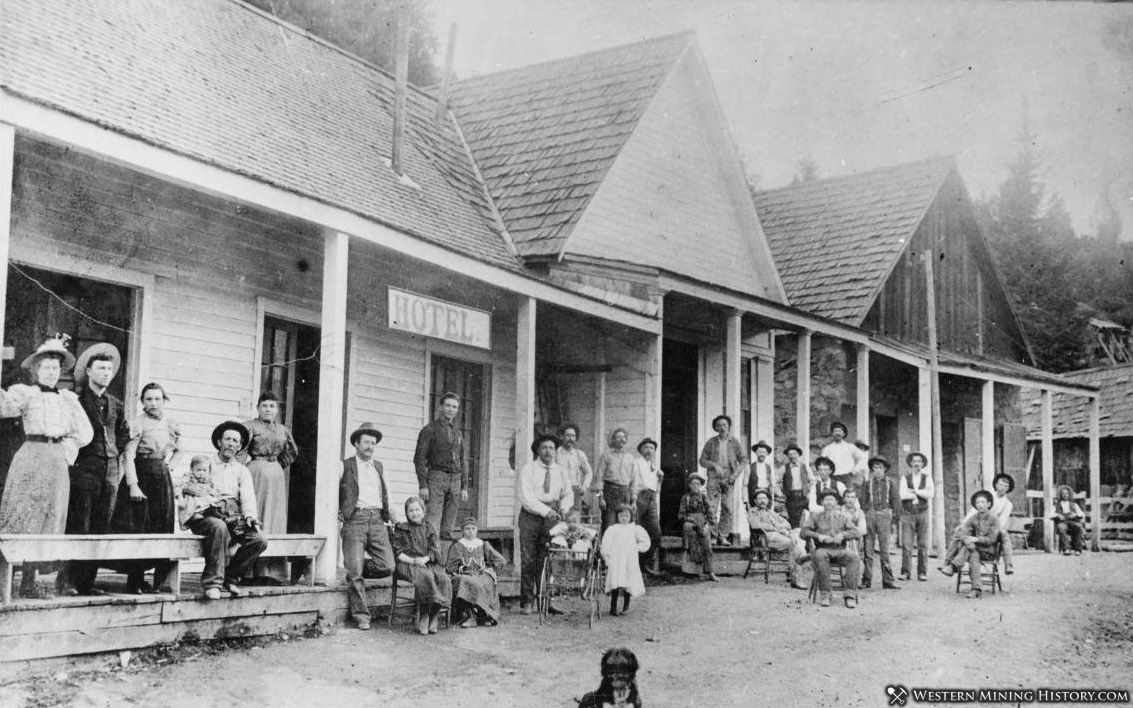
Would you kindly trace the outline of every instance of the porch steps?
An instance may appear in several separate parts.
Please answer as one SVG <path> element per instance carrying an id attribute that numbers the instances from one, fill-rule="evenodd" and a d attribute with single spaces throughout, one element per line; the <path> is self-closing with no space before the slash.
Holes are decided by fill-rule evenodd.
<path id="1" fill-rule="evenodd" d="M 715 575 L 743 575 L 748 563 L 748 550 L 746 546 L 725 546 L 713 545 L 713 564 Z M 692 574 L 699 573 L 699 568 L 694 568 L 685 561 L 685 556 L 683 540 L 681 536 L 663 536 L 661 544 L 662 554 L 662 568 L 668 572 Z"/>

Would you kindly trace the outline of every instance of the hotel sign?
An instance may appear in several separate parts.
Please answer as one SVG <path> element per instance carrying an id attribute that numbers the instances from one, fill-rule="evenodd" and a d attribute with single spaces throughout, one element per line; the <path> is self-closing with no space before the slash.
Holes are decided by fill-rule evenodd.
<path id="1" fill-rule="evenodd" d="M 491 316 L 489 312 L 461 306 L 389 287 L 388 292 L 388 328 L 490 350 Z"/>

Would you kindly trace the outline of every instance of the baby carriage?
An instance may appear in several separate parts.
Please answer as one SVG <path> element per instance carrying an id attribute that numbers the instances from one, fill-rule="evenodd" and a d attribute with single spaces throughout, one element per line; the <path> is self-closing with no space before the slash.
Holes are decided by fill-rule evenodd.
<path id="1" fill-rule="evenodd" d="M 599 551 L 599 538 L 595 536 L 588 550 L 580 551 L 570 548 L 548 545 L 538 588 L 537 604 L 541 625 L 545 622 L 552 600 L 576 600 L 586 604 L 589 616 L 589 626 L 592 628 L 599 615 L 600 602 L 603 596 L 605 577 L 605 564 Z"/>

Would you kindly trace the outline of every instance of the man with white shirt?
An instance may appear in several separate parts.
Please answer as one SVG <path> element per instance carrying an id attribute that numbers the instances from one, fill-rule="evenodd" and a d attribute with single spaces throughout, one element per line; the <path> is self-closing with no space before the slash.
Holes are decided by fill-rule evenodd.
<path id="1" fill-rule="evenodd" d="M 808 492 L 808 508 L 811 515 L 818 513 L 824 510 L 821 500 L 822 493 L 826 491 L 834 491 L 838 496 L 840 502 L 842 494 L 846 491 L 846 486 L 834 477 L 836 470 L 834 462 L 826 457 L 818 457 L 814 462 L 814 467 L 816 474 L 815 478 Z"/>
<path id="2" fill-rule="evenodd" d="M 755 493 L 759 490 L 767 490 L 770 495 L 774 495 L 775 491 L 773 486 L 774 478 L 774 467 L 768 459 L 772 451 L 771 445 L 764 440 L 760 440 L 750 448 L 756 455 L 756 460 L 750 463 L 747 491 L 747 500 L 750 508 L 755 506 Z M 769 506 L 774 507 L 782 499 L 771 499 Z"/>
<path id="3" fill-rule="evenodd" d="M 565 472 L 555 461 L 559 441 L 555 436 L 545 434 L 537 437 L 531 448 L 537 458 L 525 464 L 519 472 L 519 502 L 521 506 L 518 523 L 521 555 L 521 591 L 520 602 L 522 614 L 531 614 L 536 595 L 538 577 L 541 572 L 550 536 L 548 531 L 573 507 L 573 494 L 570 482 Z M 550 613 L 558 613 L 554 608 L 549 608 Z"/>
<path id="4" fill-rule="evenodd" d="M 836 421 L 830 425 L 830 433 L 833 438 L 832 442 L 823 447 L 820 455 L 833 461 L 835 480 L 842 483 L 844 488 L 852 486 L 859 487 L 864 482 L 865 474 L 866 454 L 856 445 L 845 439 L 848 434 L 847 427 L 842 422 Z"/>
<path id="5" fill-rule="evenodd" d="M 580 428 L 575 423 L 568 423 L 560 428 L 561 445 L 556 454 L 556 462 L 566 472 L 571 484 L 575 507 L 582 511 L 584 492 L 589 489 L 593 480 L 593 470 L 584 451 L 576 447 L 580 434 Z"/>
<path id="6" fill-rule="evenodd" d="M 388 577 L 395 566 L 387 525 L 391 520 L 387 486 L 385 482 L 382 463 L 374 459 L 375 448 L 382 438 L 382 433 L 373 427 L 372 423 L 365 422 L 349 436 L 356 455 L 344 460 L 340 471 L 339 506 L 338 518 L 342 523 L 341 533 L 343 558 L 346 575 L 349 612 L 359 630 L 370 630 L 371 617 L 366 599 L 363 576 L 365 567 L 364 554 L 368 552 L 377 570 L 375 577 Z"/>
<path id="7" fill-rule="evenodd" d="M 234 597 L 245 594 L 238 587 L 239 582 L 268 545 L 259 533 L 260 525 L 256 517 L 257 503 L 252 478 L 248 469 L 236 460 L 236 456 L 248 446 L 251 436 L 243 424 L 233 421 L 226 421 L 215 428 L 212 434 L 212 442 L 218 454 L 211 462 L 211 482 L 218 504 L 223 510 L 224 520 L 210 516 L 199 516 L 189 520 L 188 527 L 193 533 L 204 537 L 203 545 L 205 564 L 201 577 L 201 583 L 207 599 L 219 599 L 222 588 Z M 240 547 L 230 561 L 226 560 L 227 549 L 234 543 Z"/>
<path id="8" fill-rule="evenodd" d="M 934 486 L 931 476 L 926 470 L 928 458 L 920 452 L 912 452 L 905 458 L 911 472 L 901 477 L 899 484 L 899 494 L 903 508 L 901 515 L 902 561 L 900 580 L 910 580 L 912 567 L 912 550 L 915 543 L 917 551 L 917 573 L 919 581 L 927 581 L 927 547 L 930 530 L 928 517 L 930 501 L 934 495 Z"/>
<path id="9" fill-rule="evenodd" d="M 639 554 L 640 566 L 645 574 L 656 577 L 662 575 L 653 566 L 662 536 L 659 519 L 659 495 L 664 474 L 654 457 L 658 444 L 652 439 L 647 437 L 638 444 L 637 449 L 639 455 L 635 462 L 635 487 L 638 491 L 636 503 L 636 523 L 644 528 L 650 537 L 650 548 L 644 553 Z"/>

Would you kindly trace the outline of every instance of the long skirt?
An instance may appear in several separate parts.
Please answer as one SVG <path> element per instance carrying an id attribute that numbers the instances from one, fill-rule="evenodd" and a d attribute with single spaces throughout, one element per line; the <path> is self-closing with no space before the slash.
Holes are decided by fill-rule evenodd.
<path id="1" fill-rule="evenodd" d="M 13 457 L 0 501 L 0 533 L 19 534 L 64 534 L 70 494 L 70 481 L 67 462 L 62 444 L 26 441 Z"/>
<path id="2" fill-rule="evenodd" d="M 424 606 L 435 604 L 445 607 L 449 607 L 451 603 L 452 591 L 452 582 L 442 566 L 435 564 L 430 564 L 422 567 L 398 561 L 396 565 L 398 576 L 409 580 L 413 583 L 416 602 Z"/>
<path id="3" fill-rule="evenodd" d="M 486 572 L 478 575 L 462 574 L 453 575 L 451 579 L 453 590 L 454 599 L 465 602 L 474 607 L 481 609 L 487 617 L 498 622 L 500 614 L 500 606 L 496 580 Z"/>
<path id="4" fill-rule="evenodd" d="M 174 530 L 174 491 L 170 473 L 163 459 L 137 458 L 136 465 L 139 487 L 146 496 L 145 500 L 132 500 L 125 477 L 120 482 L 113 520 L 111 525 L 112 533 L 125 534 L 172 534 Z"/>
<path id="5" fill-rule="evenodd" d="M 286 474 L 278 462 L 261 459 L 254 459 L 249 463 L 248 468 L 252 478 L 258 504 L 257 515 L 263 526 L 263 533 L 272 534 L 287 534 L 288 512 L 288 494 Z M 282 583 L 288 583 L 287 560 L 283 557 L 256 561 L 252 575 L 256 577 L 267 577 Z"/>

